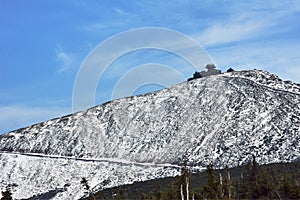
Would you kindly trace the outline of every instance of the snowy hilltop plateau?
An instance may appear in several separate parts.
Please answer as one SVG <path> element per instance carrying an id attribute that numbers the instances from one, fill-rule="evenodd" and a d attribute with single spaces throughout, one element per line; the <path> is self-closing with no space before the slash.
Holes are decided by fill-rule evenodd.
<path id="1" fill-rule="evenodd" d="M 10 188 L 15 198 L 29 198 L 35 195 L 48 194 L 47 198 L 62 199 L 78 199 L 84 195 L 84 189 L 80 183 L 82 178 L 86 178 L 93 191 L 125 184 L 152 179 L 178 175 L 180 171 L 180 165 L 183 159 L 187 160 L 189 165 L 199 170 L 211 162 L 217 167 L 241 165 L 250 160 L 252 155 L 256 155 L 259 164 L 294 161 L 300 159 L 300 85 L 287 81 L 283 81 L 275 75 L 261 70 L 250 71 L 239 71 L 210 76 L 185 82 L 163 90 L 142 95 L 119 99 L 96 106 L 87 110 L 20 129 L 0 136 L 0 191 Z"/>

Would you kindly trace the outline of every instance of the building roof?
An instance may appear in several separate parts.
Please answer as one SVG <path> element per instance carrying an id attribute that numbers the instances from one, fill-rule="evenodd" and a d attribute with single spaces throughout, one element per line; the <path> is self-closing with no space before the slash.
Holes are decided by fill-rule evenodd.
<path id="1" fill-rule="evenodd" d="M 216 69 L 216 66 L 213 64 L 208 64 L 208 66 L 207 64 L 205 68 L 209 69 L 207 70 L 212 69 Z"/>

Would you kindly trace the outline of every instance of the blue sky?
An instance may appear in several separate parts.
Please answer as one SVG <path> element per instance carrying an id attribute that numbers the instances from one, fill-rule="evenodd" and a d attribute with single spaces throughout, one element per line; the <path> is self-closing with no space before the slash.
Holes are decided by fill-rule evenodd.
<path id="1" fill-rule="evenodd" d="M 285 79 L 300 83 L 300 1 L 270 1 L 187 1 L 183 0 L 163 1 L 99 1 L 47 0 L 43 1 L 37 0 L 18 1 L 14 0 L 0 0 L 0 119 L 0 134 L 28 125 L 67 114 L 72 112 L 72 98 L 73 86 L 76 76 L 81 64 L 90 51 L 101 42 L 114 35 L 133 28 L 152 27 L 159 27 L 171 29 L 185 34 L 194 39 L 203 46 L 220 69 L 225 70 L 228 66 L 238 69 L 263 69 L 276 74 Z M 173 55 L 157 50 L 141 50 L 121 57 L 105 72 L 104 77 L 99 83 L 96 98 L 98 104 L 109 100 L 112 89 L 122 74 L 136 66 L 148 63 L 158 63 L 174 67 L 187 77 L 194 72 L 185 61 Z M 147 85 L 139 89 L 138 93 L 162 88 L 158 85 L 151 86 Z"/>

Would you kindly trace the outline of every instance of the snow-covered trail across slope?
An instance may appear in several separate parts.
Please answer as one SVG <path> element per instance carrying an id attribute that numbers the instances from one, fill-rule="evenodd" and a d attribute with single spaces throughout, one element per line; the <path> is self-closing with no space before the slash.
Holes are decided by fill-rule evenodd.
<path id="1" fill-rule="evenodd" d="M 167 167 L 181 169 L 182 167 L 182 165 L 171 164 L 165 163 L 146 163 L 130 161 L 121 159 L 113 158 L 77 158 L 73 156 L 66 156 L 50 155 L 38 153 L 20 153 L 10 152 L 0 151 L 0 156 L 1 154 L 12 155 L 20 155 L 36 157 L 48 158 L 57 159 L 66 159 L 82 161 L 89 162 L 108 162 L 123 165 L 134 165 L 139 166 L 158 167 Z M 205 169 L 205 167 L 195 166 L 190 166 L 191 170 L 194 171 L 201 171 Z"/>
<path id="2" fill-rule="evenodd" d="M 10 153 L 0 152 L 0 167 L 1 175 L 0 190 L 5 191 L 7 187 L 11 188 L 14 198 L 18 199 L 29 198 L 33 196 L 57 190 L 58 192 L 54 199 L 78 199 L 84 195 L 84 188 L 80 183 L 82 178 L 86 178 L 93 191 L 98 191 L 102 189 L 109 188 L 125 184 L 130 184 L 136 181 L 142 181 L 171 176 L 175 176 L 180 174 L 180 166 L 162 164 L 142 163 L 138 163 L 109 159 L 94 159 L 76 158 L 61 156 L 57 156 L 37 154 L 28 154 Z"/>

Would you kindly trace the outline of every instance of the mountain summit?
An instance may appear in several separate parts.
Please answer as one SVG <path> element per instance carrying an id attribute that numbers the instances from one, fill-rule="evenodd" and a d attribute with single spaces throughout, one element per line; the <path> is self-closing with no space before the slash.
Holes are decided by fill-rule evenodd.
<path id="1" fill-rule="evenodd" d="M 241 165 L 250 160 L 252 155 L 256 155 L 258 162 L 262 164 L 293 161 L 300 158 L 300 85 L 287 81 L 283 81 L 277 76 L 261 70 L 237 71 L 195 79 L 179 84 L 167 89 L 138 96 L 119 99 L 67 116 L 62 117 L 14 131 L 0 136 L 0 158 L 2 165 L 0 172 L 4 175 L 0 183 L 0 190 L 11 185 L 15 198 L 28 198 L 36 194 L 52 192 L 57 199 L 78 198 L 83 195 L 83 189 L 80 184 L 81 178 L 86 178 L 94 190 L 155 178 L 177 175 L 183 159 L 187 160 L 189 165 L 200 168 L 212 163 L 218 167 Z"/>

